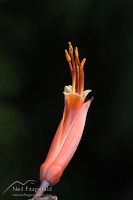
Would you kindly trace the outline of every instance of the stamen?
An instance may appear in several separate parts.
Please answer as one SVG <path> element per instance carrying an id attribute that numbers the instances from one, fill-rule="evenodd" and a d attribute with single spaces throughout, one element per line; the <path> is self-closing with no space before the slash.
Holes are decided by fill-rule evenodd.
<path id="1" fill-rule="evenodd" d="M 75 56 L 76 70 L 76 92 L 79 93 L 80 83 L 79 69 L 80 63 L 79 56 L 78 49 L 76 46 L 75 51 Z"/>
<path id="2" fill-rule="evenodd" d="M 85 61 L 86 63 L 86 58 L 84 58 L 81 63 L 80 68 L 84 69 L 82 68 L 84 68 Z"/>
<path id="3" fill-rule="evenodd" d="M 75 57 L 78 58 L 79 56 L 78 49 L 79 48 L 75 47 Z"/>
<path id="4" fill-rule="evenodd" d="M 71 62 L 71 58 L 70 55 L 69 55 L 67 50 L 65 48 L 65 53 L 67 61 L 70 62 Z"/>
<path id="5" fill-rule="evenodd" d="M 76 76 L 75 63 L 73 52 L 73 48 L 71 42 L 68 42 L 69 46 L 69 52 L 71 59 L 72 69 L 73 67 L 72 76 L 72 86 L 73 92 L 75 92 L 76 80 Z"/>
<path id="6" fill-rule="evenodd" d="M 67 59 L 70 69 L 72 75 L 73 67 L 72 69 L 71 59 L 70 55 L 69 55 L 67 50 L 65 48 L 66 61 Z"/>
<path id="7" fill-rule="evenodd" d="M 69 46 L 69 52 L 71 59 L 73 70 L 74 72 L 75 70 L 75 62 L 73 52 L 73 48 L 71 42 L 68 42 Z"/>
<path id="8" fill-rule="evenodd" d="M 71 73 L 72 79 L 72 87 L 74 93 L 75 91 L 76 79 L 76 75 L 74 71 L 74 69 L 71 62 L 71 57 L 66 49 L 65 48 L 65 52 L 66 58 L 68 62 Z M 70 52 L 72 49 L 71 47 Z"/>
<path id="9" fill-rule="evenodd" d="M 79 93 L 80 81 L 79 70 L 79 66 L 77 64 L 76 69 L 76 92 Z"/>
<path id="10" fill-rule="evenodd" d="M 75 70 L 73 70 L 72 77 L 72 88 L 73 92 L 75 92 L 76 82 L 76 74 Z"/>
<path id="11" fill-rule="evenodd" d="M 78 66 L 80 66 L 80 61 L 79 57 L 78 48 L 76 46 L 75 51 L 75 58 Z"/>
<path id="12" fill-rule="evenodd" d="M 69 46 L 69 52 L 71 56 L 71 52 L 73 55 L 73 48 L 71 42 L 68 42 Z"/>
<path id="13" fill-rule="evenodd" d="M 84 70 L 83 72 L 84 65 L 86 61 L 86 59 L 84 58 L 81 63 L 80 66 L 80 76 L 79 74 L 80 78 L 80 87 L 79 92 L 81 96 L 83 96 L 84 86 Z"/>
<path id="14" fill-rule="evenodd" d="M 80 84 L 79 93 L 82 97 L 83 96 L 84 86 L 84 73 L 83 69 L 80 68 L 80 76 L 79 74 L 80 78 Z"/>
<path id="15" fill-rule="evenodd" d="M 80 64 L 80 62 L 78 50 L 77 46 L 73 54 L 73 47 L 71 43 L 72 42 L 68 42 L 69 46 L 69 54 L 67 50 L 65 50 L 65 52 L 66 58 L 69 64 L 70 72 L 71 70 L 72 80 L 72 91 L 77 93 L 82 96 L 83 96 L 84 86 L 84 72 L 83 70 L 86 59 L 84 58 Z M 74 57 L 75 55 L 75 59 Z"/>

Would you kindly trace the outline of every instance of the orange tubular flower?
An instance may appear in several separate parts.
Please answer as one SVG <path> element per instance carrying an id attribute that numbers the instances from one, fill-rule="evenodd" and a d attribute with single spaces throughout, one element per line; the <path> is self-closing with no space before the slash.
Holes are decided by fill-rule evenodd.
<path id="1" fill-rule="evenodd" d="M 85 58 L 80 62 L 79 56 L 78 53 L 78 49 L 76 46 L 75 51 L 76 52 L 73 52 L 73 48 L 70 42 L 69 43 L 69 53 L 66 49 L 65 52 L 66 58 L 68 62 L 70 69 L 72 77 L 72 87 L 71 85 L 67 86 L 65 86 L 64 91 L 65 100 L 65 104 L 63 116 L 56 133 L 53 140 L 49 151 L 45 161 L 44 162 L 41 166 L 40 171 L 40 179 L 42 183 L 40 187 L 42 191 L 38 190 L 36 196 L 41 196 L 41 195 L 46 188 L 47 188 L 49 184 L 53 185 L 57 183 L 59 181 L 62 174 L 64 170 L 68 164 L 77 148 L 83 133 L 87 112 L 89 107 L 92 100 L 92 99 L 85 102 L 85 99 L 88 94 L 91 90 L 85 90 L 84 92 L 84 70 L 83 70 L 86 59 Z"/>

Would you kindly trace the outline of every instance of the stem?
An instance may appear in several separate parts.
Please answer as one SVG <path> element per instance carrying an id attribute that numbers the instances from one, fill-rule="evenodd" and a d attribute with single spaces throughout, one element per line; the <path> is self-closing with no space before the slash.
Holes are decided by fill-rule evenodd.
<path id="1" fill-rule="evenodd" d="M 41 184 L 39 188 L 33 197 L 32 200 L 36 200 L 42 196 L 44 192 L 45 190 L 46 192 L 47 187 L 48 189 L 49 183 L 47 180 L 42 180 Z"/>

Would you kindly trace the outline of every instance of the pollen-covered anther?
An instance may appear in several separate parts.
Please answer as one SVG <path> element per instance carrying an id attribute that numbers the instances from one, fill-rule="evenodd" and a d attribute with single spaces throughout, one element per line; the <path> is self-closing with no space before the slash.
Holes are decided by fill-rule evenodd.
<path id="1" fill-rule="evenodd" d="M 79 56 L 78 49 L 79 48 L 75 47 L 75 57 L 78 58 Z"/>
<path id="2" fill-rule="evenodd" d="M 73 68 L 71 62 L 71 58 L 67 50 L 65 48 L 65 53 L 67 62 L 68 62 L 71 73 L 72 77 L 73 75 L 72 74 Z"/>
<path id="3" fill-rule="evenodd" d="M 70 62 L 71 62 L 71 58 L 67 50 L 65 48 L 65 53 L 67 61 Z"/>
<path id="4" fill-rule="evenodd" d="M 71 43 L 72 42 L 68 42 L 69 46 L 69 53 L 71 54 L 72 53 L 73 55 L 73 47 Z"/>
<path id="5" fill-rule="evenodd" d="M 78 48 L 76 46 L 75 51 L 75 61 L 76 65 L 80 66 L 80 61 L 79 57 Z"/>
<path id="6" fill-rule="evenodd" d="M 84 67 L 85 61 L 86 63 L 86 58 L 84 58 L 81 63 L 80 68 L 83 69 Z"/>

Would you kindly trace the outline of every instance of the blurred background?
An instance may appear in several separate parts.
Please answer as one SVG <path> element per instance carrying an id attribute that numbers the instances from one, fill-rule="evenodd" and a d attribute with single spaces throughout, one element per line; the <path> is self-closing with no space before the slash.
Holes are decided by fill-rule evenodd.
<path id="1" fill-rule="evenodd" d="M 80 53 L 80 58 L 86 57 L 87 61 L 85 67 L 85 87 L 93 90 L 94 99 L 89 111 L 83 137 L 78 149 L 71 162 L 65 171 L 59 183 L 53 187 L 52 194 L 56 194 L 60 200 L 79 200 L 83 199 L 96 200 L 133 200 L 133 194 L 133 113 L 133 0 L 70 0 L 47 1 L 41 0 L 23 0 L 16 1 L 0 0 L 0 194 L 12 183 L 17 180 L 24 182 L 30 179 L 36 180 L 39 187 L 39 169 L 41 164 L 44 160 L 53 137 L 62 116 L 64 104 L 63 90 L 64 86 L 71 83 L 71 79 L 68 66 L 64 54 L 64 49 L 68 47 L 68 41 L 72 42 L 74 46 L 78 46 Z M 12 192 L 10 190 L 0 198 L 7 199 L 28 199 L 28 197 L 12 197 Z"/>

